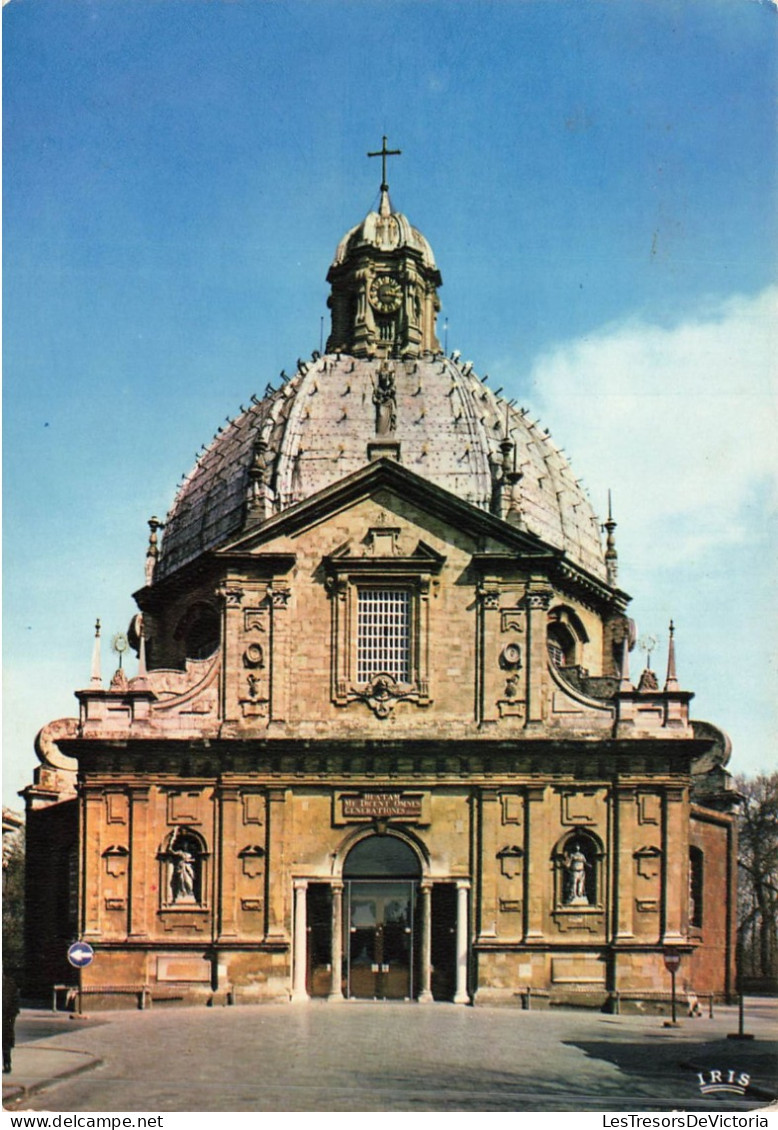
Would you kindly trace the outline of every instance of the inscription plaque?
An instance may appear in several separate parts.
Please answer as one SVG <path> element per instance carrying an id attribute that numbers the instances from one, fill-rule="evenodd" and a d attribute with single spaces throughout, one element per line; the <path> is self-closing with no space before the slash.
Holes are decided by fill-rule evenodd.
<path id="1" fill-rule="evenodd" d="M 383 818 L 397 817 L 407 819 L 420 818 L 422 814 L 422 796 L 390 792 L 373 792 L 355 796 L 342 796 L 343 814 L 345 818 L 353 817 L 360 818 L 366 817 Z"/>

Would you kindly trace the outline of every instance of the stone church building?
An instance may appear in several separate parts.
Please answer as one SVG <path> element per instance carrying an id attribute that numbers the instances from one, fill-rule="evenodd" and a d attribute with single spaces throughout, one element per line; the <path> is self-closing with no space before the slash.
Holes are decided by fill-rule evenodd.
<path id="1" fill-rule="evenodd" d="M 44 726 L 35 745 L 41 763 L 28 789 L 28 990 L 43 993 L 59 982 L 79 988 L 83 1007 L 354 998 L 639 1008 L 668 998 L 665 948 L 681 951 L 680 983 L 724 998 L 733 990 L 736 847 L 724 733 L 689 716 L 691 694 L 678 679 L 671 629 L 666 672 L 629 675 L 634 629 L 618 579 L 613 519 L 601 526 L 564 456 L 541 427 L 494 391 L 472 365 L 442 351 L 436 329 L 441 277 L 429 242 L 391 203 L 384 173 L 379 206 L 342 237 L 329 270 L 331 330 L 324 355 L 314 354 L 221 429 L 182 485 L 164 524 L 151 518 L 145 582 L 124 644 L 138 655 L 103 683 L 98 625 L 90 684 L 77 692 L 78 716 Z M 95 960 L 78 973 L 67 964 L 66 949 L 75 938 L 92 944 Z"/>

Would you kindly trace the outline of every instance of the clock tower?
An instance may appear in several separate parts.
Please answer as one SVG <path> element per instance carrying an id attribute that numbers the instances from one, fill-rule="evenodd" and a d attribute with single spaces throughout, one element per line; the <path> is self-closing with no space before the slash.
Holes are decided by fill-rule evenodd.
<path id="1" fill-rule="evenodd" d="M 332 328 L 327 343 L 327 352 L 342 352 L 361 357 L 417 357 L 426 352 L 437 352 L 441 348 L 434 329 L 440 305 L 437 289 L 443 282 L 428 241 L 402 214 L 393 210 L 385 174 L 386 138 L 379 154 L 385 161 L 378 211 L 372 211 L 341 240 L 326 279 L 332 288 L 328 303 L 332 313 Z"/>

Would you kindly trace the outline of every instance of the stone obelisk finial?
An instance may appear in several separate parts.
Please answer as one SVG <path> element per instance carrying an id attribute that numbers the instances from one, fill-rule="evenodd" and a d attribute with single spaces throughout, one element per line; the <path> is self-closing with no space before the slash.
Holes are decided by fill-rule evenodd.
<path id="1" fill-rule="evenodd" d="M 664 688 L 665 691 L 674 691 L 679 689 L 679 685 L 676 670 L 676 660 L 674 634 L 675 630 L 673 621 L 671 620 L 669 626 L 668 660 L 666 680 Z"/>
<path id="2" fill-rule="evenodd" d="M 603 527 L 606 531 L 606 548 L 604 556 L 605 560 L 608 583 L 615 586 L 618 575 L 618 554 L 615 545 L 614 531 L 617 525 L 612 515 L 612 505 L 611 492 L 609 489 L 608 494 L 608 518 Z"/>

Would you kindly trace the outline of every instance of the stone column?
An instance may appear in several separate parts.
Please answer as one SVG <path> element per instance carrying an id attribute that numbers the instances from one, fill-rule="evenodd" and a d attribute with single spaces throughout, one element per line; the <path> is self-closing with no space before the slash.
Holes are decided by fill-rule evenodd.
<path id="1" fill-rule="evenodd" d="M 469 880 L 456 880 L 457 894 L 457 920 L 456 943 L 456 989 L 453 1003 L 468 1004 L 469 1000 L 467 989 L 468 943 L 468 892 L 470 885 Z"/>
<path id="2" fill-rule="evenodd" d="M 342 881 L 333 881 L 331 885 L 332 905 L 331 971 L 331 988 L 328 999 L 333 1000 L 343 1000 L 342 983 L 343 937 L 343 895 L 344 885 Z"/>
<path id="3" fill-rule="evenodd" d="M 307 960 L 307 895 L 308 881 L 303 879 L 294 879 L 294 937 L 292 1001 L 303 1001 L 308 999 L 306 984 Z"/>
<path id="4" fill-rule="evenodd" d="M 420 883 L 421 907 L 420 972 L 420 989 L 418 998 L 419 1002 L 429 1002 L 433 1000 L 431 989 L 431 902 L 432 884 L 430 880 L 425 880 Z"/>
<path id="5" fill-rule="evenodd" d="M 150 788 L 146 786 L 142 787 L 131 786 L 130 791 L 130 836 L 131 840 L 130 855 L 129 898 L 129 938 L 144 938 L 148 935 L 147 906 L 147 893 L 150 886 L 148 872 L 149 859 L 155 859 L 157 844 L 150 842 L 148 823 Z"/>

